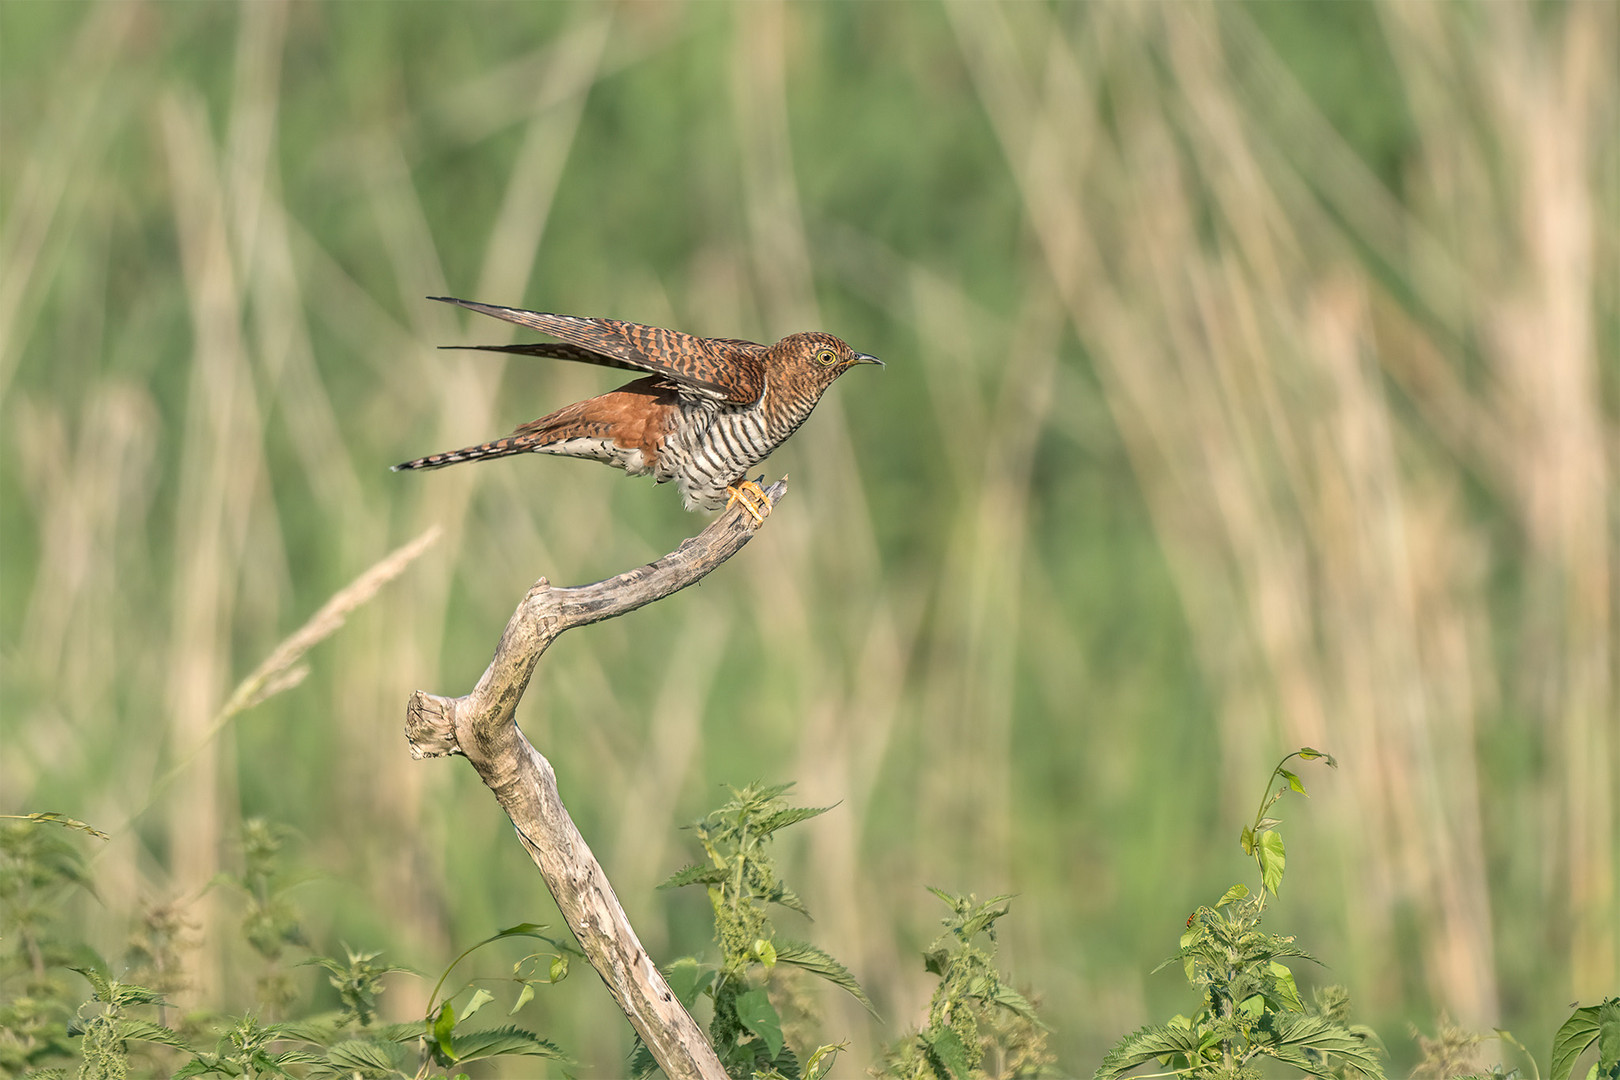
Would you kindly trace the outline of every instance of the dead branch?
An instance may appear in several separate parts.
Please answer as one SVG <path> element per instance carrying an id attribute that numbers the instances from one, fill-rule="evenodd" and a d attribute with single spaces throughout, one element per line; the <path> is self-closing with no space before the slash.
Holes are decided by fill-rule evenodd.
<path id="1" fill-rule="evenodd" d="M 551 764 L 533 747 L 515 723 L 515 712 L 542 653 L 564 630 L 625 614 L 696 582 L 740 550 L 758 527 L 745 508 L 736 504 L 704 530 L 661 559 L 608 580 L 585 586 L 554 588 L 542 577 L 529 591 L 506 626 L 492 661 L 471 694 L 451 699 L 416 690 L 408 705 L 406 732 L 414 758 L 464 754 L 507 813 L 588 959 L 670 1080 L 725 1080 L 726 1074 L 703 1031 L 680 1004 L 639 941 L 606 876 L 563 806 Z M 785 478 L 766 490 L 771 507 L 786 493 Z"/>

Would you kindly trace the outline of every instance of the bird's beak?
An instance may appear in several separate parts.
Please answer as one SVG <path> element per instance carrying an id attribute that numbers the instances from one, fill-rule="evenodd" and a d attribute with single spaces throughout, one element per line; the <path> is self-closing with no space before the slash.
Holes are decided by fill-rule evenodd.
<path id="1" fill-rule="evenodd" d="M 879 366 L 885 366 L 883 361 L 872 355 L 861 353 L 856 353 L 852 361 L 853 364 L 875 364 Z"/>

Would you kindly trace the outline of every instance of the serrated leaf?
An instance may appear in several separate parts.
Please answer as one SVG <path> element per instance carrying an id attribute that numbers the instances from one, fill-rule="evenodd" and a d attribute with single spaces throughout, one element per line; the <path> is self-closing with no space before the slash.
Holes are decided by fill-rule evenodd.
<path id="1" fill-rule="evenodd" d="M 1199 1052 L 1199 1041 L 1192 1029 L 1163 1025 L 1154 1025 L 1141 1028 L 1120 1040 L 1105 1056 L 1094 1076 L 1094 1080 L 1113 1080 L 1136 1066 L 1157 1058 L 1179 1055 L 1196 1062 Z"/>
<path id="2" fill-rule="evenodd" d="M 1286 860 L 1284 844 L 1280 834 L 1269 830 L 1259 837 L 1257 850 L 1262 876 L 1263 888 L 1275 897 L 1283 877 Z"/>
<path id="3" fill-rule="evenodd" d="M 1021 1017 L 1034 1023 L 1043 1028 L 1047 1027 L 1039 1018 L 1033 1006 L 1026 997 L 1011 987 L 998 981 L 990 1000 L 999 1006 L 1013 1012 Z"/>
<path id="4" fill-rule="evenodd" d="M 796 912 L 807 918 L 811 918 L 810 912 L 801 900 L 792 890 L 782 887 L 774 898 L 775 902 Z"/>
<path id="5" fill-rule="evenodd" d="M 380 1024 L 372 1024 L 368 1029 L 374 1039 L 403 1043 L 413 1042 L 423 1036 L 423 1025 L 421 1021 Z"/>
<path id="6" fill-rule="evenodd" d="M 947 1027 L 931 1033 L 925 1032 L 921 1037 L 939 1063 L 943 1065 L 948 1074 L 956 1080 L 968 1080 L 971 1074 L 971 1070 L 966 1049 L 960 1038 L 953 1029 Z"/>
<path id="7" fill-rule="evenodd" d="M 477 988 L 460 1017 L 458 1022 L 464 1022 L 485 1005 L 494 999 L 494 995 L 483 988 Z"/>
<path id="8" fill-rule="evenodd" d="M 780 829 L 823 814 L 834 808 L 837 804 L 824 807 L 793 807 L 776 812 L 757 825 L 755 829 L 756 834 L 762 837 L 767 836 Z"/>
<path id="9" fill-rule="evenodd" d="M 109 979 L 100 972 L 93 968 L 83 967 L 75 967 L 71 969 L 80 974 L 90 982 L 95 996 L 99 1000 L 104 1000 L 108 997 L 111 984 Z"/>
<path id="10" fill-rule="evenodd" d="M 282 1034 L 285 1038 L 316 1044 L 324 1047 L 334 1044 L 337 1033 L 341 1026 L 336 1020 L 319 1017 L 314 1017 L 299 1021 L 289 1022 L 279 1025 Z M 420 1030 L 420 1024 L 411 1024 L 414 1033 Z"/>
<path id="11" fill-rule="evenodd" d="M 876 1018 L 875 1009 L 863 989 L 847 968 L 829 954 L 818 947 L 805 942 L 779 939 L 775 944 L 777 962 L 790 964 L 810 972 L 846 990 Z"/>
<path id="12" fill-rule="evenodd" d="M 512 1026 L 457 1034 L 458 1064 L 498 1056 L 535 1056 L 563 1060 L 569 1060 L 557 1045 L 526 1030 Z"/>
<path id="13" fill-rule="evenodd" d="M 374 1070 L 385 1075 L 406 1060 L 406 1050 L 397 1043 L 367 1039 L 356 1039 L 339 1042 L 327 1051 L 326 1061 L 336 1069 L 345 1074 L 350 1070 Z"/>
<path id="14" fill-rule="evenodd" d="M 735 1000 L 735 1007 L 739 1021 L 751 1032 L 764 1042 L 771 1058 L 775 1058 L 780 1053 L 783 1042 L 780 1018 L 763 990 L 755 989 L 739 995 Z"/>
<path id="15" fill-rule="evenodd" d="M 665 890 L 677 888 L 692 884 L 718 884 L 726 882 L 728 875 L 726 870 L 709 865 L 693 864 L 678 871 L 655 887 L 660 890 Z"/>
<path id="16" fill-rule="evenodd" d="M 647 1047 L 638 1037 L 629 1058 L 629 1074 L 637 1080 L 643 1080 L 651 1075 L 659 1069 L 657 1062 Z"/>
<path id="17" fill-rule="evenodd" d="M 189 1043 L 176 1031 L 148 1021 L 136 1018 L 121 1018 L 116 1022 L 115 1037 L 120 1040 L 136 1040 L 160 1044 L 184 1050 L 190 1050 Z"/>
<path id="18" fill-rule="evenodd" d="M 1599 1033 L 1598 1013 L 1600 1006 L 1589 1006 L 1576 1010 L 1557 1031 L 1554 1039 L 1550 1080 L 1569 1080 L 1575 1062 L 1597 1038 Z"/>
<path id="19" fill-rule="evenodd" d="M 170 1080 L 186 1080 L 191 1077 L 205 1075 L 219 1071 L 215 1067 L 197 1058 L 193 1059 L 182 1066 L 172 1074 Z"/>
<path id="20" fill-rule="evenodd" d="M 1341 1024 L 1318 1014 L 1283 1014 L 1275 1022 L 1275 1037 L 1271 1049 L 1278 1058 L 1314 1075 L 1328 1077 L 1337 1065 L 1318 1055 L 1335 1055 L 1370 1077 L 1383 1078 L 1382 1066 L 1372 1048 L 1361 1038 Z"/>

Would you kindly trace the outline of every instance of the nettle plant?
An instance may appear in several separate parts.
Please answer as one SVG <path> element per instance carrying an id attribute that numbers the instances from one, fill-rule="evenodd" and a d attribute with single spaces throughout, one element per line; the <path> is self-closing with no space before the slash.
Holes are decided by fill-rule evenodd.
<path id="1" fill-rule="evenodd" d="M 871 1012 L 872 1004 L 848 970 L 818 946 L 780 936 L 770 917 L 775 904 L 809 916 L 803 902 L 777 876 L 770 845 L 778 831 L 831 810 L 790 806 L 785 797 L 792 785 L 753 785 L 734 790 L 725 804 L 692 826 L 707 859 L 673 874 L 660 888 L 705 885 L 714 917 L 718 962 L 683 957 L 665 969 L 671 987 L 688 1010 L 706 1000 L 711 1014 L 708 1034 L 730 1076 L 758 1080 L 821 1080 L 845 1044 L 820 1044 L 807 1034 L 812 1021 L 788 971 L 815 975 L 849 992 Z M 1041 1075 L 1053 1059 L 1046 1046 L 1046 1030 L 1029 1001 L 995 967 L 995 923 L 1009 912 L 1007 895 L 983 901 L 931 889 L 949 908 L 942 933 L 923 954 L 924 967 L 939 979 L 924 1027 L 892 1044 L 868 1074 L 893 1080 L 1010 1080 Z M 644 1078 L 656 1065 L 639 1044 L 632 1057 L 634 1075 Z"/>
<path id="2" fill-rule="evenodd" d="M 788 991 L 776 974 L 781 965 L 816 975 L 846 990 L 871 1012 L 872 1004 L 849 971 L 828 953 L 806 942 L 779 937 L 771 918 L 770 905 L 779 905 L 809 917 L 805 904 L 778 878 L 769 846 L 775 834 L 785 827 L 821 815 L 831 808 L 791 807 L 783 797 L 792 785 L 751 785 L 735 790 L 725 804 L 692 826 L 707 859 L 682 869 L 660 884 L 660 889 L 705 885 L 714 915 L 718 963 L 706 963 L 693 956 L 677 960 L 665 970 L 671 988 L 689 1011 L 702 998 L 711 1005 L 710 1039 L 730 1076 L 817 1080 L 826 1074 L 843 1045 L 819 1045 L 809 1052 L 802 1067 L 784 1032 L 782 1017 L 769 992 L 775 986 L 781 996 Z M 657 1066 L 639 1041 L 631 1059 L 634 1075 L 644 1078 Z"/>
<path id="3" fill-rule="evenodd" d="M 1285 872 L 1286 854 L 1277 819 L 1267 814 L 1287 792 L 1307 794 L 1298 775 L 1286 767 L 1292 759 L 1321 760 L 1336 768 L 1333 757 L 1308 747 L 1287 755 L 1272 772 L 1253 823 L 1243 828 L 1240 843 L 1259 869 L 1260 887 L 1254 893 L 1243 883 L 1232 885 L 1213 907 L 1200 906 L 1189 919 L 1177 953 L 1154 970 L 1180 963 L 1190 985 L 1200 993 L 1201 1007 L 1190 1016 L 1178 1015 L 1167 1023 L 1147 1026 L 1125 1037 L 1107 1054 L 1096 1073 L 1096 1080 L 1112 1080 L 1155 1058 L 1171 1073 L 1201 1080 L 1259 1080 L 1261 1064 L 1268 1058 L 1319 1077 L 1383 1077 L 1376 1036 L 1367 1026 L 1348 1024 L 1349 994 L 1335 986 L 1317 993 L 1311 1006 L 1302 1001 L 1288 960 L 1316 961 L 1290 937 L 1263 932 L 1260 927 L 1269 900 L 1275 898 Z"/>

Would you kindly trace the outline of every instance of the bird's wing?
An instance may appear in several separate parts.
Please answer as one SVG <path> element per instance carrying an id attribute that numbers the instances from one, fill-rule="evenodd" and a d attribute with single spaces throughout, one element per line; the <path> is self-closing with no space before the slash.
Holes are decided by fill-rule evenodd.
<path id="1" fill-rule="evenodd" d="M 470 346 L 478 349 L 575 361 L 656 374 L 676 383 L 687 392 L 730 403 L 749 404 L 759 400 L 764 388 L 763 346 L 751 342 L 707 339 L 661 328 L 603 318 L 589 318 L 530 311 L 446 297 L 430 297 L 558 337 L 564 344 L 533 343 L 504 346 Z"/>

